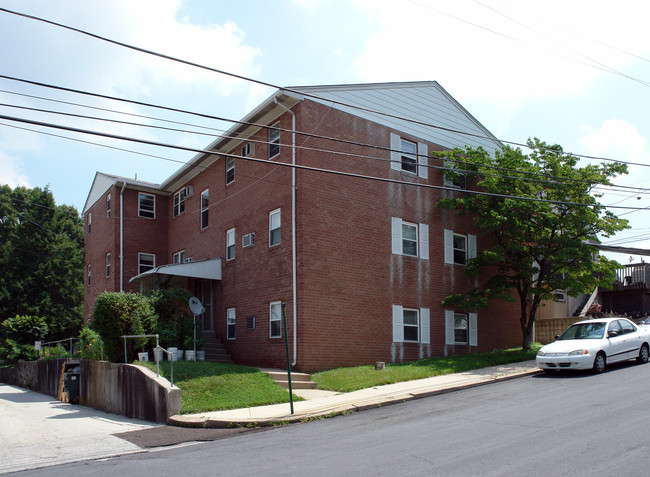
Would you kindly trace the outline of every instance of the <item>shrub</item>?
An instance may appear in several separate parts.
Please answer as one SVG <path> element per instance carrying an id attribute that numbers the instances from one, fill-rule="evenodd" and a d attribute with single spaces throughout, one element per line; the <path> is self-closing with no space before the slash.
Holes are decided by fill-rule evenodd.
<path id="1" fill-rule="evenodd" d="M 48 327 L 44 318 L 35 316 L 23 315 L 18 315 L 14 317 L 7 319 L 0 324 L 0 360 L 5 360 L 10 362 L 34 360 L 38 357 L 33 342 L 41 340 L 48 333 Z"/>
<path id="2" fill-rule="evenodd" d="M 165 348 L 175 346 L 183 349 L 184 343 L 189 334 L 193 336 L 192 320 L 188 305 L 191 294 L 186 290 L 179 288 L 172 288 L 170 289 L 161 289 L 150 292 L 149 296 L 157 316 L 157 332 L 160 337 L 160 345 Z"/>
<path id="3" fill-rule="evenodd" d="M 112 362 L 121 362 L 124 358 L 124 343 L 120 336 L 129 335 L 154 334 L 156 324 L 156 315 L 149 298 L 136 293 L 114 292 L 105 292 L 99 295 L 95 303 L 91 328 L 101 336 L 104 344 L 105 357 Z M 130 361 L 140 349 L 147 345 L 147 338 L 127 339 L 127 356 Z"/>
<path id="4" fill-rule="evenodd" d="M 102 359 L 102 348 L 103 344 L 99 334 L 86 326 L 84 326 L 81 331 L 80 336 L 80 357 L 85 359 L 98 360 Z"/>

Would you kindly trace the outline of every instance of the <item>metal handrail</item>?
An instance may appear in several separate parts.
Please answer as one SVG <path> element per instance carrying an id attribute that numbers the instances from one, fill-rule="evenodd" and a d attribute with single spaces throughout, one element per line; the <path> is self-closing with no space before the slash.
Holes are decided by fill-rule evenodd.
<path id="1" fill-rule="evenodd" d="M 42 356 L 42 347 L 55 343 L 58 344 L 58 348 L 59 358 L 61 358 L 61 343 L 64 342 L 69 341 L 70 343 L 70 354 L 72 357 L 73 351 L 73 340 L 80 340 L 80 338 L 74 337 L 70 337 L 72 338 L 68 338 L 60 340 L 51 341 L 49 342 L 41 343 L 41 350 L 39 350 L 39 356 Z M 49 345 L 48 348 L 49 350 Z"/>
<path id="2" fill-rule="evenodd" d="M 126 342 L 127 338 L 147 338 L 156 337 L 156 344 L 155 349 L 159 349 L 166 353 L 168 357 L 171 356 L 173 358 L 169 359 L 170 363 L 170 377 L 171 387 L 173 387 L 173 361 L 174 363 L 173 353 L 164 348 L 159 345 L 159 335 L 157 334 L 148 335 L 142 334 L 144 335 L 123 335 L 119 337 L 124 339 L 125 363 L 129 364 L 128 363 Z M 159 368 L 159 363 L 158 354 L 154 353 L 156 360 L 156 367 L 157 377 L 161 376 L 160 375 Z"/>

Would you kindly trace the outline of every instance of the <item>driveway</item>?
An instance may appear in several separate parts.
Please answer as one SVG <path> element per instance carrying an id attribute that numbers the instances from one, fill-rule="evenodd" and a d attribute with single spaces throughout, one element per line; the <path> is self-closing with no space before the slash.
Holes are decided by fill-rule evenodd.
<path id="1" fill-rule="evenodd" d="M 85 407 L 57 401 L 48 396 L 5 384 L 0 383 L 0 473 L 40 467 L 86 459 L 107 457 L 143 451 L 140 446 L 115 436 L 113 434 L 158 427 L 153 423 L 130 419 Z"/>

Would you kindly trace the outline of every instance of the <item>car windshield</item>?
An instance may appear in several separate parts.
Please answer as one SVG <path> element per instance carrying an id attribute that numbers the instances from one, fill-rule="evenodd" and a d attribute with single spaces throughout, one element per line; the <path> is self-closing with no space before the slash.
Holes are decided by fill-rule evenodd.
<path id="1" fill-rule="evenodd" d="M 575 324 L 570 327 L 560 336 L 559 340 L 589 339 L 603 339 L 606 326 L 606 323 L 602 322 L 591 323 Z"/>

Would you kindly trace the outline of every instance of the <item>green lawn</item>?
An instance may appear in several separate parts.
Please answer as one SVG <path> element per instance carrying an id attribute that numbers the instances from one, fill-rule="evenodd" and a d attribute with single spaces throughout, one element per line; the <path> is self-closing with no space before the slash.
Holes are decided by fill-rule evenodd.
<path id="1" fill-rule="evenodd" d="M 265 373 L 251 367 L 202 361 L 179 361 L 174 363 L 174 384 L 181 389 L 181 414 L 196 413 L 290 402 L 288 391 L 275 384 Z M 374 365 L 334 369 L 312 374 L 312 380 L 317 383 L 318 389 L 347 392 L 375 386 L 471 370 L 496 365 L 535 359 L 536 351 L 542 345 L 535 345 L 532 350 L 525 352 L 520 348 L 481 353 L 434 358 L 402 364 L 387 364 L 385 370 L 375 371 Z M 170 379 L 170 362 L 160 362 L 160 374 L 166 378 Z M 141 365 L 146 366 L 155 372 L 157 366 L 152 362 L 136 362 Z M 303 398 L 294 396 L 294 402 Z"/>
<path id="2" fill-rule="evenodd" d="M 317 389 L 329 390 L 343 392 L 349 392 L 365 388 L 440 375 L 455 373 L 492 366 L 535 359 L 537 351 L 541 345 L 537 344 L 530 351 L 524 351 L 520 348 L 493 351 L 488 353 L 474 353 L 449 357 L 439 357 L 401 364 L 386 364 L 385 370 L 375 370 L 374 365 L 339 368 L 312 374 L 312 380 L 317 383 Z"/>
<path id="3" fill-rule="evenodd" d="M 174 365 L 174 384 L 181 389 L 181 414 L 196 413 L 290 402 L 288 391 L 275 384 L 266 374 L 255 368 L 230 364 L 201 361 L 176 361 Z M 170 363 L 166 361 L 160 363 L 160 375 L 170 380 Z M 156 368 L 155 362 L 137 362 L 137 364 L 145 366 L 155 372 Z M 303 400 L 294 396 L 294 401 Z"/>

